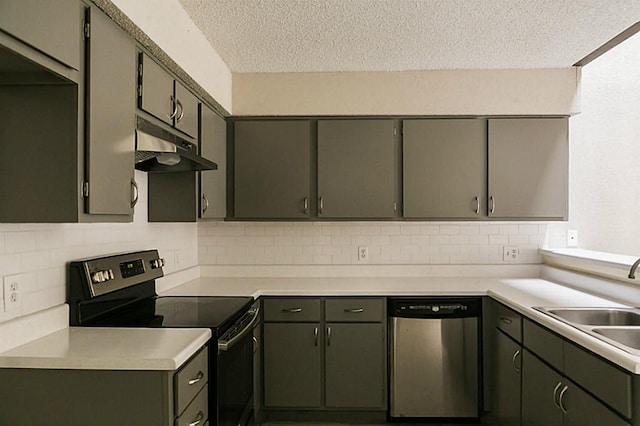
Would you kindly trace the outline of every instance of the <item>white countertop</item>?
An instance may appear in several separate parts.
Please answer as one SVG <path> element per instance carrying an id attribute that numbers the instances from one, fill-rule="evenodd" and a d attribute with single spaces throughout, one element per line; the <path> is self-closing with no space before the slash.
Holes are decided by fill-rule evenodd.
<path id="1" fill-rule="evenodd" d="M 69 327 L 0 354 L 0 368 L 84 369 L 89 370 L 176 370 L 205 344 L 211 338 L 211 331 L 207 329 L 169 328 L 109 328 L 87 327 Z"/>
<path id="2" fill-rule="evenodd" d="M 635 374 L 640 374 L 640 357 L 626 352 L 573 327 L 531 308 L 534 307 L 619 307 L 624 305 L 608 299 L 594 295 L 539 278 L 438 278 L 434 277 L 422 278 L 294 278 L 290 277 L 282 278 L 271 277 L 261 278 L 223 278 L 203 277 L 188 282 L 163 293 L 161 295 L 238 296 L 392 296 L 408 295 L 412 296 L 459 295 L 488 295 L 572 341 L 577 343 Z"/>

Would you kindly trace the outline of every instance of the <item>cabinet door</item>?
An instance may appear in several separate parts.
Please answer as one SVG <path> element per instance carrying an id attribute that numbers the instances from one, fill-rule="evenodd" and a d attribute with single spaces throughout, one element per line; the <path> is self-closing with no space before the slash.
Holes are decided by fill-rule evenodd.
<path id="1" fill-rule="evenodd" d="M 311 161 L 311 128 L 310 121 L 239 121 L 235 123 L 234 165 L 235 169 L 234 175 L 235 217 L 242 218 L 304 218 L 309 217 Z"/>
<path id="2" fill-rule="evenodd" d="M 87 41 L 87 88 L 86 93 L 87 113 L 85 126 L 86 130 L 86 147 L 87 151 L 86 178 L 89 184 L 89 195 L 86 202 L 86 211 L 91 214 L 115 214 L 132 215 L 132 182 L 134 177 L 136 61 L 135 46 L 133 40 L 96 7 L 87 9 L 87 19 L 92 28 L 90 37 Z"/>
<path id="3" fill-rule="evenodd" d="M 197 137 L 198 127 L 198 107 L 199 103 L 198 98 L 189 91 L 180 83 L 176 80 L 175 85 L 175 93 L 176 101 L 178 104 L 178 110 L 175 119 L 175 127 L 185 133 L 193 137 Z"/>
<path id="4" fill-rule="evenodd" d="M 486 138 L 486 121 L 478 119 L 426 119 L 424 120 L 404 120 L 403 125 L 403 154 L 404 216 L 410 218 L 464 218 L 469 219 L 481 217 L 485 214 Z"/>
<path id="5" fill-rule="evenodd" d="M 384 326 L 380 323 L 327 323 L 326 328 L 326 359 L 325 366 L 326 406 L 334 408 L 385 408 L 386 368 L 386 361 L 385 357 L 386 347 Z"/>
<path id="6" fill-rule="evenodd" d="M 622 419 L 604 405 L 571 382 L 567 382 L 568 388 L 561 399 L 562 406 L 566 411 L 564 426 L 629 426 L 627 422 Z"/>
<path id="7" fill-rule="evenodd" d="M 495 348 L 494 381 L 495 385 L 492 404 L 493 416 L 499 426 L 519 426 L 521 419 L 521 365 L 522 349 L 520 345 L 512 340 L 500 331 L 495 330 Z"/>
<path id="8" fill-rule="evenodd" d="M 166 71 L 145 54 L 140 54 L 140 62 L 142 66 L 142 82 L 141 80 L 142 91 L 139 102 L 139 107 L 145 111 L 153 115 L 168 124 L 173 125 L 173 121 L 178 113 L 178 107 L 174 97 L 174 80 Z"/>
<path id="9" fill-rule="evenodd" d="M 265 323 L 263 330 L 263 371 L 264 407 L 295 407 L 318 408 L 321 403 L 321 343 L 322 337 L 317 323 Z"/>
<path id="10" fill-rule="evenodd" d="M 324 218 L 388 218 L 394 216 L 395 196 L 395 161 L 394 136 L 395 124 L 393 120 L 320 120 L 318 124 L 318 214 Z"/>
<path id="11" fill-rule="evenodd" d="M 226 217 L 226 175 L 227 171 L 226 164 L 227 159 L 226 140 L 226 121 L 205 105 L 201 105 L 201 118 L 200 151 L 202 156 L 215 162 L 218 166 L 217 170 L 206 171 L 200 172 L 201 180 L 201 202 L 200 217 L 205 219 L 222 218 Z"/>
<path id="12" fill-rule="evenodd" d="M 563 426 L 563 414 L 558 405 L 558 394 L 564 385 L 562 376 L 557 373 L 529 352 L 524 349 L 522 364 L 522 426 Z"/>
<path id="13" fill-rule="evenodd" d="M 546 118 L 534 119 L 525 118 L 521 119 L 490 119 L 488 126 L 488 150 L 489 216 L 496 218 L 532 218 L 567 219 L 568 184 L 568 120 L 564 118 Z"/>
<path id="14" fill-rule="evenodd" d="M 0 29 L 23 41 L 75 70 L 80 70 L 80 50 L 81 22 L 79 18 L 80 8 L 78 0 L 1 0 L 0 5 Z"/>

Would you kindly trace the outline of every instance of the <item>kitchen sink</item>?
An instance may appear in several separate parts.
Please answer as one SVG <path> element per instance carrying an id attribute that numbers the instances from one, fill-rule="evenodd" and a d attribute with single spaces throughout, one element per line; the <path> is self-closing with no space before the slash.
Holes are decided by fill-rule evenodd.
<path id="1" fill-rule="evenodd" d="M 593 328 L 592 331 L 606 338 L 614 341 L 628 348 L 631 348 L 636 350 L 640 350 L 640 328 Z M 623 348 L 620 345 L 614 345 Z"/>
<path id="2" fill-rule="evenodd" d="M 547 307 L 544 311 L 552 316 L 558 317 L 567 322 L 585 325 L 600 326 L 640 326 L 640 311 L 632 308 L 559 308 L 555 309 Z"/>

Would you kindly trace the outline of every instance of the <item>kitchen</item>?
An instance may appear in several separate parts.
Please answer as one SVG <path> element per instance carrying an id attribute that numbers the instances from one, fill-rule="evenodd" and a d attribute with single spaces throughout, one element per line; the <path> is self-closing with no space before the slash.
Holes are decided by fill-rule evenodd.
<path id="1" fill-rule="evenodd" d="M 578 247 L 601 251 L 638 255 L 636 220 L 634 216 L 639 201 L 629 182 L 636 182 L 639 174 L 633 166 L 638 149 L 632 135 L 636 134 L 637 113 L 631 105 L 637 104 L 633 44 L 632 39 L 583 69 L 578 79 L 575 70 L 538 71 L 538 84 L 527 88 L 518 87 L 519 77 L 506 71 L 490 72 L 486 79 L 512 79 L 516 90 L 532 90 L 518 93 L 530 102 L 513 102 L 498 95 L 490 102 L 472 94 L 458 102 L 436 92 L 437 105 L 424 105 L 400 95 L 398 101 L 361 107 L 347 102 L 313 103 L 282 95 L 282 105 L 271 103 L 272 115 L 356 115 L 417 114 L 421 115 L 462 114 L 569 114 L 582 111 L 569 120 L 571 138 L 569 208 L 569 222 L 325 222 L 236 222 L 148 223 L 147 218 L 147 174 L 136 171 L 140 202 L 136 205 L 132 223 L 58 224 L 0 224 L 0 268 L 2 276 L 20 276 L 22 300 L 19 308 L 0 313 L 5 344 L 14 343 L 6 349 L 25 342 L 25 329 L 44 334 L 43 325 L 51 322 L 45 310 L 66 303 L 67 262 L 89 256 L 156 248 L 165 260 L 165 277 L 158 282 L 160 292 L 200 276 L 298 276 L 302 274 L 328 276 L 495 276 L 497 268 L 504 275 L 538 277 L 541 260 L 537 247 L 566 247 L 566 229 L 580 230 Z M 204 86 L 218 102 L 237 115 L 269 115 L 268 111 L 259 111 L 260 99 L 247 105 L 252 98 L 235 95 L 231 106 L 231 73 L 215 63 L 216 76 L 204 78 L 193 52 L 173 47 L 161 24 L 145 20 L 144 5 L 138 11 L 128 10 L 136 22 L 163 48 Z M 511 262 L 503 260 L 502 246 L 519 247 L 519 259 Z M 173 18 L 186 16 L 177 3 L 156 12 Z M 359 265 L 356 257 L 359 246 L 368 246 L 369 260 L 366 267 Z M 232 77 L 241 85 L 250 75 L 237 74 Z M 278 75 L 270 76 L 275 91 L 281 89 L 277 82 Z M 623 280 L 625 271 L 619 270 L 616 277 Z M 456 73 L 443 71 L 443 79 Z M 204 41 L 199 39 L 188 43 L 193 46 Z M 247 90 L 256 91 L 248 80 Z M 116 5 L 126 10 L 125 2 Z M 265 92 L 264 98 L 275 99 Z M 399 86 L 405 81 L 399 76 Z M 9 321 L 18 318 L 24 322 Z"/>

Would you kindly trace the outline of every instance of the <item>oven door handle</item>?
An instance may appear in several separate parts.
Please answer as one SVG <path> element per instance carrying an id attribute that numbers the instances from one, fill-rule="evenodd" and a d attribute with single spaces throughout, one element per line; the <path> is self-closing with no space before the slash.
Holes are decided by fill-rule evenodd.
<path id="1" fill-rule="evenodd" d="M 254 325 L 258 322 L 259 318 L 259 314 L 260 308 L 256 306 L 256 308 L 249 310 L 248 313 L 253 315 L 252 320 L 247 324 L 245 328 L 230 339 L 225 341 L 221 340 L 218 340 L 218 353 L 227 351 L 233 347 L 233 346 L 250 332 L 253 330 Z"/>

